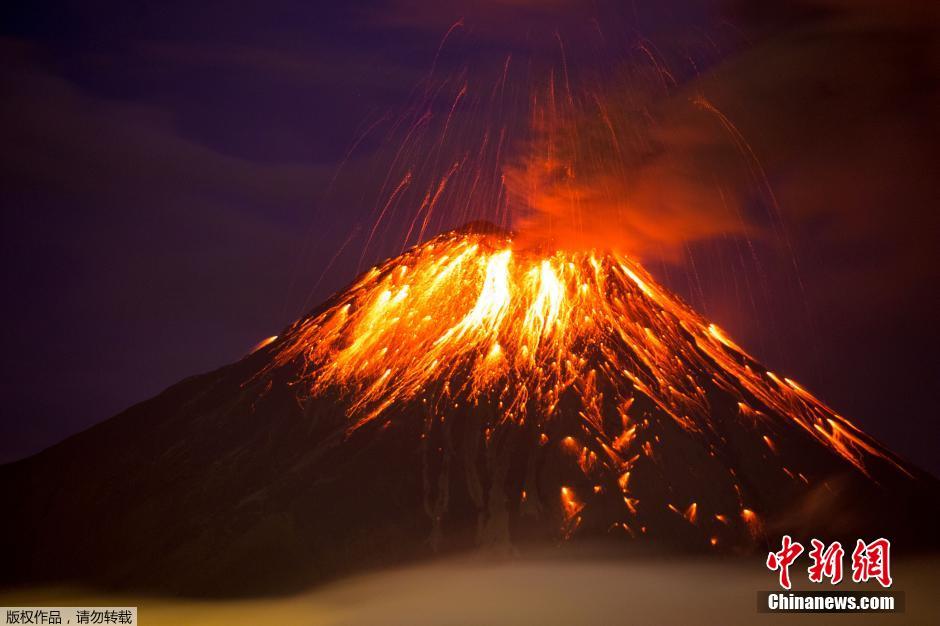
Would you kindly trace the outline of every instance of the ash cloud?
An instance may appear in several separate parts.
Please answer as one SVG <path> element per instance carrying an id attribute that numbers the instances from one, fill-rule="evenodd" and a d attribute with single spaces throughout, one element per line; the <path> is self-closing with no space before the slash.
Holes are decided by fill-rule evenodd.
<path id="1" fill-rule="evenodd" d="M 556 80 L 554 98 L 545 104 L 535 138 L 509 171 L 509 182 L 522 216 L 517 225 L 530 237 L 568 245 L 618 247 L 646 259 L 682 260 L 685 246 L 716 237 L 749 236 L 781 250 L 787 237 L 800 238 L 807 227 L 836 246 L 873 242 L 877 273 L 917 275 L 910 266 L 923 264 L 928 247 L 922 235 L 910 236 L 912 219 L 937 224 L 930 206 L 929 164 L 936 163 L 936 125 L 930 112 L 936 108 L 938 55 L 935 11 L 927 5 L 823 2 L 782 3 L 761 11 L 738 3 L 727 6 L 724 14 L 740 27 L 747 44 L 700 73 L 689 73 L 691 57 L 675 64 L 657 57 L 659 50 L 638 40 L 619 72 L 571 98 L 562 93 L 560 70 Z"/>
<path id="2" fill-rule="evenodd" d="M 759 236 L 762 228 L 743 214 L 746 196 L 760 194 L 760 181 L 753 176 L 753 163 L 697 99 L 655 93 L 662 74 L 647 67 L 639 82 L 632 69 L 600 92 L 592 92 L 584 106 L 569 104 L 578 110 L 557 114 L 538 112 L 535 116 L 555 118 L 542 123 L 523 158 L 508 168 L 507 183 L 518 217 L 516 225 L 524 240 L 564 247 L 617 249 L 642 259 L 680 262 L 688 243 L 723 236 Z"/>

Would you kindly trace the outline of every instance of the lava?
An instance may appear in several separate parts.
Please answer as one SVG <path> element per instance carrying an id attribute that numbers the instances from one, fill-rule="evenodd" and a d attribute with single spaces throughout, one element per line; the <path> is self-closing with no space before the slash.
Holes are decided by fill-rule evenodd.
<path id="1" fill-rule="evenodd" d="M 467 229 L 445 233 L 370 270 L 318 312 L 296 323 L 276 344 L 271 369 L 299 362 L 298 386 L 309 397 L 338 397 L 348 415 L 347 436 L 378 420 L 384 429 L 402 417 L 406 405 L 420 405 L 429 425 L 451 419 L 460 412 L 482 410 L 486 415 L 485 441 L 511 425 L 533 429 L 532 448 L 557 447 L 590 482 L 560 487 L 564 536 L 577 530 L 588 502 L 574 494 L 583 487 L 598 498 L 611 489 L 633 517 L 649 498 L 637 493 L 630 478 L 638 463 L 660 464 L 661 431 L 652 428 L 651 419 L 669 420 L 712 457 L 718 456 L 725 439 L 714 402 L 718 396 L 727 401 L 732 419 L 738 421 L 792 482 L 806 481 L 798 449 L 788 457 L 780 447 L 792 432 L 811 439 L 867 476 L 875 459 L 909 475 L 897 458 L 793 381 L 766 370 L 715 325 L 707 321 L 657 283 L 635 260 L 616 252 L 547 250 L 520 247 L 508 233 Z M 727 469 L 744 535 L 759 536 L 762 526 L 732 465 Z M 702 518 L 701 501 L 692 494 L 681 510 L 672 504 L 665 505 L 693 526 Z M 552 421 L 562 414 L 576 416 L 581 428 L 563 437 L 551 429 Z M 707 514 L 726 526 L 727 508 Z"/>

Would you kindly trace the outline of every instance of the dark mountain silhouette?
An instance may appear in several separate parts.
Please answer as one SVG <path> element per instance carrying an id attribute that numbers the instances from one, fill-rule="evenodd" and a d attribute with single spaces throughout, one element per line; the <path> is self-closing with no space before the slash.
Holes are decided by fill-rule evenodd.
<path id="1" fill-rule="evenodd" d="M 286 591 L 353 571 L 467 549 L 508 554 L 534 546 L 594 541 L 610 548 L 643 543 L 663 550 L 747 554 L 777 544 L 780 533 L 833 540 L 889 536 L 901 552 L 932 547 L 938 492 L 936 480 L 894 456 L 788 379 L 776 377 L 658 285 L 637 266 L 613 254 L 512 252 L 509 234 L 478 225 L 440 236 L 366 273 L 273 341 L 233 364 L 186 380 L 102 423 L 30 458 L 0 467 L 0 491 L 4 499 L 2 584 L 67 582 L 201 595 Z"/>

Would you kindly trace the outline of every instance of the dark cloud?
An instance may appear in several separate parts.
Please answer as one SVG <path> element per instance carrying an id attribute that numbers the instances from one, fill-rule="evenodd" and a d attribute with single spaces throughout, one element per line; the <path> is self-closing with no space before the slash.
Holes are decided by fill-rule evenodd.
<path id="1" fill-rule="evenodd" d="M 765 241 L 773 245 L 762 270 L 771 294 L 750 320 L 745 305 L 729 312 L 726 302 L 734 299 L 708 264 L 704 301 L 752 344 L 763 345 L 769 362 L 802 377 L 835 407 L 903 452 L 937 470 L 923 442 L 925 433 L 935 433 L 927 394 L 937 373 L 935 321 L 929 295 L 937 289 L 940 258 L 936 243 L 938 185 L 932 173 L 938 164 L 936 111 L 940 102 L 937 10 L 929 3 L 799 3 L 785 18 L 776 16 L 778 30 L 769 32 L 767 15 L 757 22 L 760 38 L 746 50 L 725 60 L 687 87 L 688 96 L 704 95 L 736 125 L 765 172 L 779 207 L 786 240 L 778 236 Z M 788 272 L 800 280 L 800 286 L 785 278 Z M 799 268 L 787 272 L 790 257 Z"/>
<path id="2" fill-rule="evenodd" d="M 42 68 L 32 47 L 7 41 L 4 45 L 5 65 L 0 78 L 6 97 L 0 105 L 0 134 L 7 149 L 0 157 L 4 174 L 4 279 L 16 301 L 15 310 L 7 310 L 6 345 L 18 357 L 5 364 L 4 392 L 20 415 L 3 422 L 4 431 L 31 433 L 42 440 L 45 426 L 71 420 L 74 426 L 116 410 L 129 401 L 151 394 L 188 372 L 203 370 L 239 355 L 265 326 L 276 331 L 287 282 L 282 268 L 289 267 L 299 243 L 294 235 L 300 209 L 310 206 L 313 188 L 325 185 L 329 170 L 305 164 L 262 164 L 227 156 L 181 137 L 164 110 L 94 97 Z M 5 455 L 16 453 L 21 438 L 7 433 Z"/>

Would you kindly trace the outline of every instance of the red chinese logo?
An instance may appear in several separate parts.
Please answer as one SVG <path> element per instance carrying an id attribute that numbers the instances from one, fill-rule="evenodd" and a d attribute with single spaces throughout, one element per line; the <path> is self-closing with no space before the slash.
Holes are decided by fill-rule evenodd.
<path id="1" fill-rule="evenodd" d="M 790 535 L 784 535 L 782 541 L 782 549 L 777 553 L 772 552 L 768 554 L 766 565 L 772 571 L 779 570 L 779 584 L 786 589 L 790 589 L 791 585 L 789 573 L 789 567 L 804 550 L 804 548 L 799 542 L 792 542 Z"/>
<path id="2" fill-rule="evenodd" d="M 867 544 L 859 538 L 852 554 L 852 580 L 857 583 L 874 579 L 886 588 L 891 586 L 893 582 L 890 571 L 890 540 L 880 538 Z M 843 580 L 843 559 L 845 552 L 840 542 L 836 541 L 827 546 L 823 541 L 813 538 L 811 541 L 812 549 L 807 553 L 812 562 L 807 569 L 809 580 L 814 583 L 822 583 L 824 579 L 828 579 L 834 586 Z M 779 571 L 779 583 L 782 588 L 791 589 L 790 567 L 804 551 L 804 545 L 792 540 L 788 534 L 782 537 L 782 546 L 779 551 L 768 553 L 766 565 L 770 571 Z"/>
<path id="3" fill-rule="evenodd" d="M 852 581 L 857 582 L 865 582 L 871 579 L 875 579 L 884 587 L 890 587 L 892 583 L 890 572 L 890 540 L 880 538 L 866 545 L 863 540 L 858 539 L 852 555 L 852 566 L 853 570 Z"/>
<path id="4" fill-rule="evenodd" d="M 842 562 L 844 551 L 839 541 L 833 542 L 827 549 L 823 542 L 813 538 L 811 542 L 813 549 L 808 553 L 813 562 L 808 569 L 810 582 L 821 583 L 824 577 L 829 579 L 832 585 L 838 584 L 843 579 L 843 569 Z"/>

